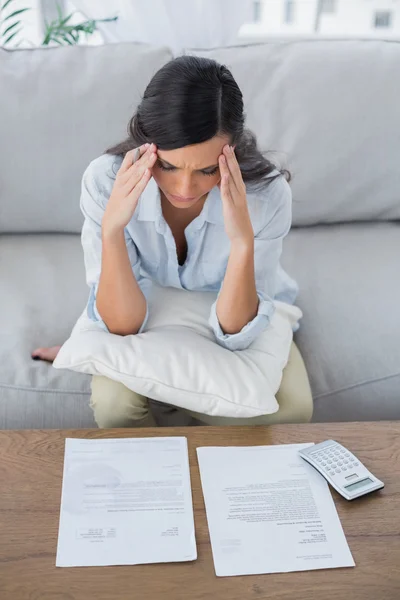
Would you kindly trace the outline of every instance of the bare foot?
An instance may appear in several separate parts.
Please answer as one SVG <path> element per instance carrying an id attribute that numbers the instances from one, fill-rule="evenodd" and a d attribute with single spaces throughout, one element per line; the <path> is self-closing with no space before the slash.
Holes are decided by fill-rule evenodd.
<path id="1" fill-rule="evenodd" d="M 54 361 L 61 347 L 62 346 L 54 346 L 52 347 L 44 348 L 40 347 L 33 351 L 31 355 L 34 360 L 42 360 L 50 362 Z"/>

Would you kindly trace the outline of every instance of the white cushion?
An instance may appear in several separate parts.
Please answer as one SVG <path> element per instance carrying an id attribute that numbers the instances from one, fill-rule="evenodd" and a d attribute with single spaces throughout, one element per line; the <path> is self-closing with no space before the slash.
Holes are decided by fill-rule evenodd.
<path id="1" fill-rule="evenodd" d="M 210 308 L 217 295 L 209 292 L 197 292 L 154 286 L 149 298 L 149 319 L 143 332 L 136 335 L 119 336 L 105 331 L 87 317 L 84 311 L 73 328 L 70 338 L 64 343 L 53 365 L 56 369 L 64 369 L 105 376 L 120 382 L 137 393 L 176 406 L 209 415 L 244 418 L 273 413 L 279 409 L 275 396 L 280 386 L 283 370 L 287 363 L 293 336 L 293 327 L 303 315 L 298 307 L 277 301 L 275 311 L 269 327 L 245 350 L 232 352 L 218 345 L 208 322 Z"/>

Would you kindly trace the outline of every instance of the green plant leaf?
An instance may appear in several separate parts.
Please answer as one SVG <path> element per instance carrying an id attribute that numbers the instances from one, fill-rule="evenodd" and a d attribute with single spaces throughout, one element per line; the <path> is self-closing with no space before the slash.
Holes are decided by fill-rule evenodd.
<path id="1" fill-rule="evenodd" d="M 2 5 L 4 6 L 0 7 L 0 11 L 4 10 L 10 2 L 14 1 L 12 0 L 6 0 L 6 2 Z"/>
<path id="2" fill-rule="evenodd" d="M 21 28 L 15 32 L 4 41 L 4 45 L 8 43 L 12 39 L 21 31 L 22 31 L 23 28 Z"/>
<path id="3" fill-rule="evenodd" d="M 56 3 L 58 15 L 59 15 L 59 20 L 63 19 L 62 18 L 62 13 L 61 8 L 58 3 Z"/>
<path id="4" fill-rule="evenodd" d="M 67 35 L 64 34 L 61 36 L 69 45 L 73 45 L 73 41 L 72 43 L 67 36 Z"/>
<path id="5" fill-rule="evenodd" d="M 21 9 L 12 13 L 3 19 L 3 21 L 5 21 L 17 15 L 27 11 L 32 10 L 29 8 L 23 8 L 25 9 Z"/>
<path id="6" fill-rule="evenodd" d="M 59 27 L 61 27 L 74 15 L 76 11 L 74 12 L 69 15 L 59 23 Z"/>
<path id="7" fill-rule="evenodd" d="M 21 21 L 18 21 L 8 27 L 1 35 L 4 37 L 9 31 L 21 23 Z"/>
<path id="8" fill-rule="evenodd" d="M 118 16 L 116 16 L 112 18 L 109 18 L 97 20 L 97 22 L 109 22 L 118 20 Z"/>
<path id="9" fill-rule="evenodd" d="M 88 20 L 81 23 L 70 25 L 67 24 L 76 11 L 64 18 L 62 16 L 61 10 L 58 4 L 57 5 L 59 19 L 49 23 L 45 21 L 46 26 L 45 35 L 42 45 L 47 45 L 52 41 L 61 45 L 66 44 L 71 45 L 79 43 L 81 34 L 82 33 L 89 35 L 93 34 L 97 27 L 97 22 L 114 21 L 118 20 L 118 16 L 106 19 L 98 20 Z"/>
<path id="10" fill-rule="evenodd" d="M 28 10 L 32 10 L 29 8 L 21 8 L 21 10 L 17 10 L 12 13 L 11 14 L 6 16 L 3 20 L 4 21 L 8 21 L 6 20 L 13 18 L 11 17 L 15 17 L 20 14 L 27 11 Z"/>

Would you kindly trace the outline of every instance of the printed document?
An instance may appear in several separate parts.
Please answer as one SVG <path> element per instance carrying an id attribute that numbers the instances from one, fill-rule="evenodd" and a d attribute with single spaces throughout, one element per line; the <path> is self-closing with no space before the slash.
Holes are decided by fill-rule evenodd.
<path id="1" fill-rule="evenodd" d="M 191 561 L 197 559 L 187 444 L 186 437 L 161 437 L 160 438 L 66 439 L 58 543 L 56 563 L 57 567 L 123 565 L 168 562 Z"/>
<path id="2" fill-rule="evenodd" d="M 312 443 L 243 447 L 200 447 L 197 451 L 215 569 L 217 576 L 229 576 L 297 571 L 356 566 L 346 540 L 327 481 L 314 468 L 298 455 L 298 450 L 314 445 Z"/>

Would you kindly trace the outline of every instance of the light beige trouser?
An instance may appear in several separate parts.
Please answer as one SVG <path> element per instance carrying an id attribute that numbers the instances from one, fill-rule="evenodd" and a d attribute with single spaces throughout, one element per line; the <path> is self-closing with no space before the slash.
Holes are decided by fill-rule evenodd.
<path id="1" fill-rule="evenodd" d="M 284 370 L 281 385 L 276 397 L 280 409 L 275 413 L 244 419 L 211 416 L 183 409 L 179 409 L 208 425 L 257 425 L 279 423 L 294 423 L 309 422 L 312 416 L 313 408 L 312 394 L 306 369 L 301 354 L 293 341 L 288 362 Z M 121 383 L 104 376 L 93 375 L 91 383 L 92 394 L 90 400 L 90 405 L 94 412 L 94 417 L 99 428 L 138 427 L 151 427 L 157 425 L 149 408 L 147 398 L 134 392 Z"/>

